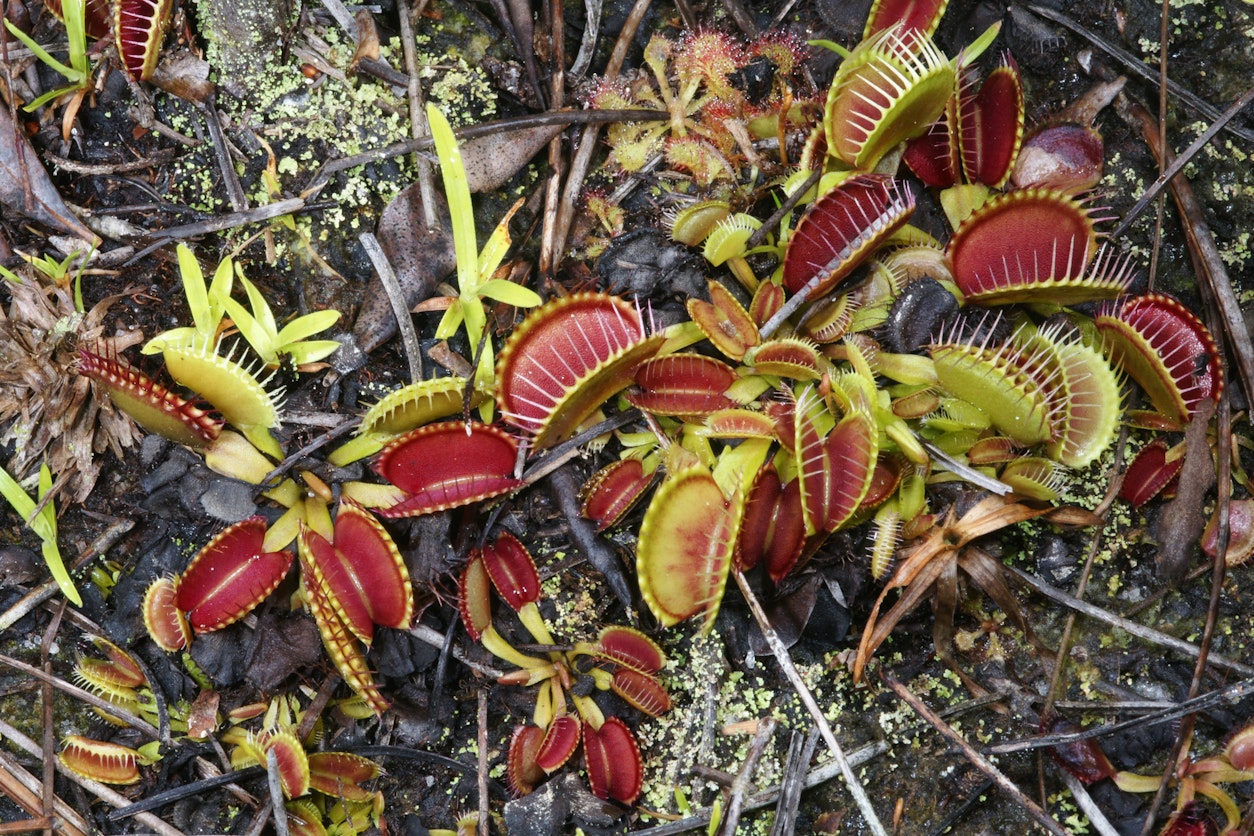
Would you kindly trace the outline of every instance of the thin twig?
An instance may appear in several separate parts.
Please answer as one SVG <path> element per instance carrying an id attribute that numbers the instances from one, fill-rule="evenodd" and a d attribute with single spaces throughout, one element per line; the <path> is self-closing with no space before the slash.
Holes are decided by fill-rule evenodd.
<path id="1" fill-rule="evenodd" d="M 170 163 L 175 155 L 176 150 L 171 148 L 157 150 L 151 156 L 126 162 L 99 164 L 90 164 L 62 157 L 50 151 L 44 151 L 42 155 L 47 161 L 68 172 L 85 175 L 102 175 L 123 173 L 153 168 Z"/>
<path id="2" fill-rule="evenodd" d="M 276 836 L 290 836 L 282 786 L 282 782 L 278 762 L 278 756 L 275 747 L 270 747 L 266 753 L 267 785 L 269 793 L 270 807 L 276 833 Z"/>
<path id="3" fill-rule="evenodd" d="M 1075 732 L 1039 735 L 1031 738 L 989 746 L 986 751 L 991 754 L 1007 754 L 1016 752 L 1070 744 L 1085 740 L 1109 735 L 1128 729 L 1145 727 L 1173 721 L 1188 714 L 1199 712 L 1221 703 L 1234 704 L 1254 692 L 1254 679 L 1243 679 L 1221 689 L 1208 693 L 1166 709 L 1117 723 L 1095 726 Z"/>
<path id="4" fill-rule="evenodd" d="M 54 808 L 55 790 L 55 750 L 53 705 L 54 701 L 54 690 L 50 680 L 53 676 L 51 662 L 51 650 L 69 602 L 62 598 L 54 608 L 54 615 L 44 633 L 41 643 L 41 661 L 43 672 L 49 677 L 42 683 L 41 696 L 42 722 L 43 739 L 42 802 L 41 812 L 45 817 L 51 815 Z"/>
<path id="5" fill-rule="evenodd" d="M 206 102 L 191 102 L 201 113 L 205 120 L 211 138 L 215 156 L 232 209 L 237 213 L 249 210 L 249 202 L 234 166 L 212 94 Z"/>
<path id="6" fill-rule="evenodd" d="M 401 3 L 398 13 L 404 58 L 408 75 L 407 86 L 407 95 L 411 120 L 411 137 L 416 140 L 430 138 L 431 134 L 426 117 L 418 65 L 416 43 L 413 30 L 413 20 L 425 7 L 428 0 L 417 0 L 416 6 L 411 9 L 408 2 Z M 415 152 L 414 159 L 416 164 L 419 193 L 428 230 L 435 229 L 439 222 L 432 166 L 427 158 Z"/>
<path id="7" fill-rule="evenodd" d="M 634 836 L 673 836 L 691 831 L 704 829 L 712 819 L 714 812 L 712 807 L 703 808 L 684 818 L 635 832 Z M 841 768 L 834 758 L 816 766 L 807 773 L 795 792 L 825 784 L 841 775 Z M 775 786 L 756 793 L 747 800 L 744 806 L 745 811 L 761 809 L 774 804 L 781 803 L 788 788 L 784 786 Z M 889 745 L 882 740 L 858 748 L 849 753 L 847 759 L 849 765 L 856 769 L 888 751 Z M 974 709 L 1005 699 L 1005 693 L 994 693 L 987 696 L 966 701 L 941 712 L 944 717 L 959 716 Z M 802 758 L 807 764 L 815 751 L 810 746 L 810 756 Z M 816 739 L 819 735 L 818 727 L 814 725 L 812 733 Z M 908 738 L 912 731 L 906 730 L 902 733 Z"/>
<path id="8" fill-rule="evenodd" d="M 210 776 L 165 791 L 150 794 L 140 800 L 122 807 L 111 812 L 107 818 L 111 821 L 117 821 L 163 807 L 192 796 L 201 796 L 210 790 L 248 780 L 263 773 L 261 766 L 252 766 L 244 769 Z"/>
<path id="9" fill-rule="evenodd" d="M 1240 113 L 1254 98 L 1254 87 L 1251 87 L 1170 164 L 1125 215 L 1123 221 L 1109 234 L 1111 239 L 1117 238 L 1127 231 L 1140 214 L 1168 183 L 1230 120 Z"/>
<path id="10" fill-rule="evenodd" d="M 1082 37 L 1103 52 L 1115 59 L 1127 73 L 1135 75 L 1155 86 L 1159 83 L 1158 75 L 1139 58 L 1099 37 L 1065 15 L 1048 7 L 1032 4 L 1025 4 L 1027 9 L 1039 16 L 1059 24 Z M 1220 110 L 1176 82 L 1168 80 L 1166 88 L 1188 108 L 1212 120 L 1220 117 Z M 1226 125 L 1227 131 L 1248 141 L 1254 142 L 1254 132 L 1236 125 Z"/>
<path id="11" fill-rule="evenodd" d="M 1077 805 L 1100 836 L 1122 836 L 1119 832 L 1110 822 L 1092 798 L 1083 783 L 1066 769 L 1060 770 L 1060 772 Z"/>
<path id="12" fill-rule="evenodd" d="M 487 690 L 480 687 L 477 692 L 477 767 L 478 807 L 478 836 L 489 836 L 488 769 L 488 753 L 487 730 L 488 717 Z"/>
<path id="13" fill-rule="evenodd" d="M 1025 794 L 991 762 L 903 684 L 892 676 L 885 676 L 885 682 L 897 695 L 944 737 L 959 748 L 971 763 L 995 783 L 1004 792 L 1024 807 L 1041 826 L 1056 836 L 1069 836 L 1069 831 L 1059 825 L 1057 821 Z"/>
<path id="14" fill-rule="evenodd" d="M 723 836 L 732 836 L 736 833 L 753 774 L 767 746 L 773 738 L 777 723 L 769 717 L 758 723 L 758 727 L 741 767 L 733 781 L 726 810 L 719 832 Z"/>
<path id="15" fill-rule="evenodd" d="M 1076 598 L 1056 588 L 1037 577 L 1012 566 L 1007 566 L 1007 572 L 1046 597 L 1073 609 L 1085 615 L 1116 627 L 1147 641 L 1170 648 L 1192 658 L 1198 658 L 1201 649 L 1197 646 L 1114 614 L 1094 605 Z M 1213 666 L 1226 669 L 1244 676 L 1254 676 L 1254 667 L 1211 653 L 1208 661 Z"/>
<path id="16" fill-rule="evenodd" d="M 82 777 L 58 765 L 56 770 L 64 777 L 75 783 L 113 807 L 120 808 L 130 805 L 130 800 L 114 790 L 98 782 Z M 33 757 L 42 758 L 40 747 L 21 732 L 0 718 L 0 735 Z M 140 823 L 161 836 L 183 836 L 182 832 L 151 813 L 141 813 L 135 817 Z"/>
<path id="17" fill-rule="evenodd" d="M 321 0 L 322 4 L 354 44 L 356 44 L 358 39 L 354 17 L 342 0 Z"/>
<path id="18" fill-rule="evenodd" d="M 733 574 L 775 658 L 819 728 L 823 737 L 839 766 L 848 788 L 864 818 L 870 831 L 878 836 L 888 836 L 884 828 L 834 734 L 825 716 L 792 663 L 788 650 L 773 628 L 765 612 L 742 572 L 737 568 Z"/>
<path id="19" fill-rule="evenodd" d="M 820 736 L 817 726 L 812 725 L 808 733 L 804 735 L 794 731 L 791 737 L 789 751 L 786 761 L 785 776 L 781 784 L 780 796 L 776 805 L 775 815 L 770 836 L 788 836 L 796 831 L 796 818 L 807 769 L 814 756 Z"/>
<path id="20" fill-rule="evenodd" d="M 404 294 L 397 277 L 386 255 L 372 233 L 364 232 L 358 237 L 379 276 L 393 309 L 406 353 L 411 382 L 420 382 L 423 378 L 421 350 Z"/>

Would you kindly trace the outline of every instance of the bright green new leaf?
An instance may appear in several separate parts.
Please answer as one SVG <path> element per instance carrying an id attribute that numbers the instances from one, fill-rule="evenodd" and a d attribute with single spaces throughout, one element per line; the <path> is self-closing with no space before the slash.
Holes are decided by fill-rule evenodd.
<path id="1" fill-rule="evenodd" d="M 300 342 L 313 335 L 326 330 L 336 324 L 341 316 L 340 311 L 327 309 L 312 312 L 291 321 L 278 332 L 278 341 L 280 345 L 287 345 Z"/>
<path id="2" fill-rule="evenodd" d="M 156 354 L 173 345 L 182 345 L 199 339 L 210 345 L 214 344 L 225 309 L 225 303 L 232 293 L 234 268 L 232 260 L 228 256 L 219 264 L 210 285 L 206 287 L 203 272 L 194 254 L 185 244 L 178 244 L 177 255 L 184 293 L 195 326 L 171 329 L 158 335 L 143 346 L 142 354 Z"/>
<path id="3" fill-rule="evenodd" d="M 277 366 L 284 354 L 290 356 L 295 364 L 300 365 L 324 358 L 339 348 L 340 344 L 333 340 L 309 341 L 304 338 L 330 328 L 340 318 L 340 312 L 332 310 L 318 311 L 298 317 L 279 330 L 272 310 L 257 287 L 241 273 L 239 278 L 248 296 L 251 313 L 242 305 L 229 297 L 223 300 L 226 311 L 244 338 L 268 366 Z"/>
<path id="4" fill-rule="evenodd" d="M 458 256 L 458 281 L 464 293 L 467 285 L 473 287 L 477 282 L 476 272 L 478 251 L 470 191 L 461 155 L 450 124 L 440 110 L 428 103 L 427 115 L 433 140 L 440 163 L 440 168 L 448 203 L 455 248 Z"/>
<path id="5" fill-rule="evenodd" d="M 500 221 L 482 250 L 478 251 L 470 192 L 461 156 L 450 125 L 438 109 L 429 104 L 427 110 L 433 140 L 440 162 L 450 214 L 458 267 L 458 295 L 447 308 L 437 328 L 436 336 L 441 339 L 450 338 L 463 324 L 472 350 L 478 350 L 487 322 L 483 299 L 488 298 L 518 307 L 538 306 L 541 298 L 532 291 L 506 280 L 492 278 L 508 251 L 511 243 L 508 227 L 510 221 L 524 201 L 518 200 Z M 494 369 L 494 356 L 491 340 L 487 339 L 479 358 L 478 371 L 482 380 L 490 380 Z"/>
<path id="6" fill-rule="evenodd" d="M 71 65 L 67 66 L 56 59 L 10 21 L 6 20 L 5 25 L 11 33 L 32 51 L 38 59 L 68 80 L 68 85 L 47 92 L 25 105 L 23 109 L 30 113 L 63 96 L 87 88 L 91 82 L 91 71 L 86 44 L 85 0 L 64 0 L 61 13 L 65 23 Z"/>
<path id="7" fill-rule="evenodd" d="M 500 279 L 493 279 L 484 283 L 479 289 L 480 295 L 514 307 L 532 307 L 540 304 L 541 298 L 532 290 L 511 281 Z"/>
<path id="8" fill-rule="evenodd" d="M 77 606 L 81 606 L 82 600 L 74 585 L 57 546 L 56 514 L 54 504 L 50 499 L 39 512 L 35 514 L 37 502 L 27 495 L 7 471 L 0 467 L 0 492 L 17 513 L 41 539 L 43 556 L 55 581 L 69 600 Z M 38 490 L 38 496 L 41 500 L 52 487 L 52 475 L 45 463 L 40 470 Z"/>

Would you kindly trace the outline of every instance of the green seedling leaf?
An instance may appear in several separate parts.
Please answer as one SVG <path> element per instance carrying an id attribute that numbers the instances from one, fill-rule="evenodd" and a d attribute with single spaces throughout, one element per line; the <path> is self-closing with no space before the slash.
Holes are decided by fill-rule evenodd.
<path id="1" fill-rule="evenodd" d="M 491 278 L 508 252 L 511 242 L 507 225 L 524 201 L 518 200 L 500 221 L 482 251 L 478 251 L 470 191 L 463 161 L 450 125 L 441 112 L 429 104 L 427 110 L 433 140 L 438 155 L 449 208 L 458 269 L 458 296 L 448 307 L 437 328 L 436 337 L 446 340 L 463 324 L 472 349 L 477 349 L 482 339 L 487 318 L 482 298 L 489 298 L 519 307 L 537 306 L 541 300 L 534 292 L 510 282 Z M 489 338 L 484 344 L 477 369 L 483 380 L 491 380 L 494 368 L 494 352 Z"/>
<path id="2" fill-rule="evenodd" d="M 479 289 L 480 295 L 493 299 L 499 302 L 517 307 L 533 307 L 540 304 L 541 298 L 532 290 L 511 281 L 500 279 L 493 279 L 484 283 Z"/>
<path id="3" fill-rule="evenodd" d="M 336 310 L 320 310 L 296 318 L 283 327 L 278 334 L 278 341 L 282 346 L 300 342 L 316 334 L 331 328 L 340 319 L 341 313 Z"/>
<path id="4" fill-rule="evenodd" d="M 334 340 L 308 341 L 303 339 L 330 328 L 340 318 L 340 312 L 333 310 L 318 311 L 296 318 L 279 331 L 272 310 L 257 287 L 241 273 L 239 277 L 249 298 L 251 313 L 233 299 L 227 297 L 223 301 L 226 310 L 244 338 L 268 366 L 278 365 L 283 354 L 290 356 L 295 364 L 300 365 L 327 357 L 341 346 Z"/>
<path id="5" fill-rule="evenodd" d="M 29 36 L 23 32 L 10 21 L 6 20 L 5 24 L 10 33 L 16 37 L 41 61 L 57 72 L 66 77 L 74 86 L 54 92 L 58 95 L 68 89 L 72 90 L 77 88 L 85 79 L 79 71 L 62 63 L 53 57 Z M 29 111 L 36 107 L 36 103 L 32 102 L 24 108 Z M 37 102 L 48 98 L 53 94 L 45 94 Z"/>
<path id="6" fill-rule="evenodd" d="M 27 495 L 7 471 L 0 467 L 0 492 L 19 515 L 41 539 L 43 556 L 54 579 L 68 599 L 77 606 L 81 606 L 82 600 L 74 585 L 57 546 L 56 514 L 54 504 L 50 499 L 39 512 L 35 514 L 37 502 Z M 38 495 L 41 500 L 53 486 L 51 472 L 45 463 L 39 471 Z"/>
<path id="7" fill-rule="evenodd" d="M 273 331 L 267 331 L 263 323 L 253 316 L 244 306 L 232 299 L 227 299 L 225 303 L 225 309 L 243 337 L 268 366 L 277 363 L 277 346 L 275 340 L 277 336 Z"/>
<path id="8" fill-rule="evenodd" d="M 442 111 L 428 103 L 427 114 L 433 140 L 440 163 L 440 168 L 448 202 L 455 247 L 458 254 L 458 280 L 463 293 L 477 284 L 478 249 L 474 225 L 473 206 L 463 163 L 451 126 Z"/>
<path id="9" fill-rule="evenodd" d="M 228 257 L 219 264 L 210 285 L 206 287 L 203 272 L 194 254 L 185 244 L 178 244 L 177 255 L 184 293 L 195 326 L 171 329 L 153 338 L 142 349 L 143 354 L 156 354 L 173 345 L 181 345 L 201 338 L 207 345 L 213 345 L 225 310 L 225 301 L 229 299 L 232 290 L 234 269 L 232 260 Z"/>

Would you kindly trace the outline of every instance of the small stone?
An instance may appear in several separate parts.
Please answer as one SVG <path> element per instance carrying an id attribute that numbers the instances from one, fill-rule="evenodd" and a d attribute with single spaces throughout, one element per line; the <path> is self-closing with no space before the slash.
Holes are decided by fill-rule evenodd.
<path id="1" fill-rule="evenodd" d="M 508 802 L 504 808 L 505 830 L 513 836 L 547 836 L 551 834 L 564 832 L 564 825 L 569 814 L 570 806 L 565 792 L 561 791 L 555 782 L 550 782 L 543 785 L 534 792 L 521 798 Z"/>
<path id="2" fill-rule="evenodd" d="M 233 523 L 257 513 L 257 505 L 252 499 L 255 486 L 246 483 L 228 479 L 219 479 L 212 482 L 200 497 L 200 504 L 206 514 L 215 519 L 229 523 Z"/>

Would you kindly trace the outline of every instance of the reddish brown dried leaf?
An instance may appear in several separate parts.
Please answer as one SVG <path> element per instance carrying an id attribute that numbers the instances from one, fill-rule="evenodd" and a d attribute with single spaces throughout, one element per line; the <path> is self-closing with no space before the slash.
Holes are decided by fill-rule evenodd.
<path id="1" fill-rule="evenodd" d="M 1104 145 L 1101 137 L 1093 128 L 1072 124 L 1049 125 L 1024 140 L 1011 177 L 1017 188 L 1048 188 L 1073 193 L 1080 193 L 1094 188 L 1101 180 L 1104 162 Z"/>

